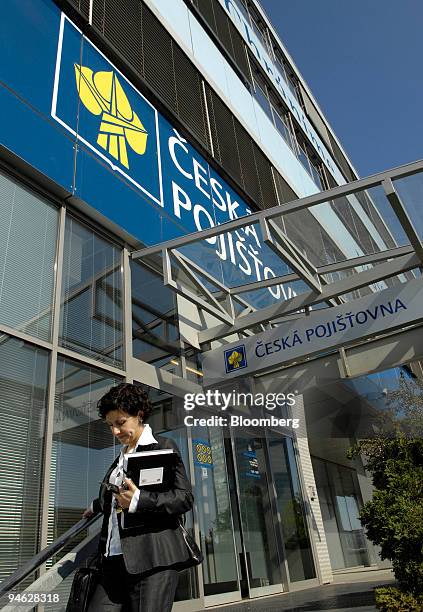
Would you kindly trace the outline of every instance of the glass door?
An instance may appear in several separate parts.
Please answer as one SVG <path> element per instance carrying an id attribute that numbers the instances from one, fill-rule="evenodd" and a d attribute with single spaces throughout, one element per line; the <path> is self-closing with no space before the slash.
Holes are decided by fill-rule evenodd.
<path id="1" fill-rule="evenodd" d="M 283 536 L 284 549 L 290 583 L 314 579 L 316 575 L 309 532 L 306 518 L 303 499 L 293 443 L 291 438 L 275 434 L 269 437 L 268 442 L 270 461 L 275 490 L 277 508 Z"/>
<path id="2" fill-rule="evenodd" d="M 358 566 L 368 566 L 370 563 L 365 534 L 358 517 L 361 505 L 359 490 L 356 474 L 352 469 L 316 458 L 312 458 L 313 467 L 328 547 L 332 569 L 341 569 Z"/>
<path id="3" fill-rule="evenodd" d="M 238 491 L 245 562 L 247 574 L 250 597 L 266 595 L 283 591 L 281 568 L 281 561 L 277 545 L 276 514 L 272 502 L 269 489 L 268 472 L 268 459 L 266 451 L 266 443 L 264 439 L 243 431 L 234 433 L 233 444 Z"/>
<path id="4" fill-rule="evenodd" d="M 240 585 L 235 543 L 235 537 L 226 464 L 224 439 L 221 428 L 196 426 L 192 428 L 192 446 L 194 463 L 195 479 L 194 497 L 196 501 L 201 547 L 204 557 L 202 566 L 205 602 L 206 606 L 216 605 L 241 600 Z"/>

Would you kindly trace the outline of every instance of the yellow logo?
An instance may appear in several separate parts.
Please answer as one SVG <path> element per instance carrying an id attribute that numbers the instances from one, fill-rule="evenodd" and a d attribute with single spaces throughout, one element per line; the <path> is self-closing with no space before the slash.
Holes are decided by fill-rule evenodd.
<path id="1" fill-rule="evenodd" d="M 89 68 L 74 63 L 77 89 L 80 99 L 89 112 L 95 115 L 102 115 L 97 139 L 97 143 L 124 166 L 129 169 L 126 142 L 136 154 L 142 155 L 145 153 L 148 134 L 136 113 L 132 109 L 128 99 L 114 71 L 99 71 L 95 73 Z"/>
<path id="2" fill-rule="evenodd" d="M 233 366 L 235 368 L 239 368 L 240 364 L 240 363 L 242 360 L 242 356 L 239 352 L 235 351 L 233 351 L 233 352 L 228 359 L 229 364 Z"/>

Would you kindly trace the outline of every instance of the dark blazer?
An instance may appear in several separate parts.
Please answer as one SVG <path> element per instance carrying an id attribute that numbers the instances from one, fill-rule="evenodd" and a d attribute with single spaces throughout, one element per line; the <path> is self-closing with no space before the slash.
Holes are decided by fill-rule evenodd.
<path id="1" fill-rule="evenodd" d="M 172 448 L 177 454 L 177 459 L 174 471 L 173 483 L 170 489 L 162 492 L 154 492 L 141 488 L 137 509 L 134 514 L 129 514 L 126 509 L 118 515 L 119 530 L 124 561 L 127 571 L 132 574 L 144 572 L 157 567 L 166 568 L 173 566 L 177 569 L 178 564 L 182 564 L 189 559 L 189 553 L 179 526 L 178 519 L 181 515 L 189 511 L 193 505 L 193 495 L 179 451 L 173 440 L 160 436 L 155 436 L 158 442 L 150 445 L 139 445 L 136 450 L 141 451 Z M 93 508 L 96 513 L 100 511 L 104 514 L 100 540 L 100 552 L 104 555 L 108 534 L 108 526 L 112 500 L 112 493 L 102 484 L 100 488 L 99 496 L 93 503 Z M 104 482 L 109 482 L 109 477 L 118 462 L 118 456 L 105 475 Z M 123 523 L 134 525 L 130 528 L 122 528 L 121 519 L 125 512 L 130 520 Z"/>

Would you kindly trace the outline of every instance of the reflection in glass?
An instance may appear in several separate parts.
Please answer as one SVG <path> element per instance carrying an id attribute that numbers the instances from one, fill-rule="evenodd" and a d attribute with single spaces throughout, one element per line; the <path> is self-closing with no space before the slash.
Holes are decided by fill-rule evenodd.
<path id="1" fill-rule="evenodd" d="M 418 236 L 422 241 L 423 237 L 423 227 L 422 204 L 423 182 L 423 173 L 421 170 L 419 173 L 403 178 L 394 180 L 393 183 L 396 190 L 415 229 Z"/>
<path id="2" fill-rule="evenodd" d="M 122 291 L 121 250 L 117 247 L 67 215 L 66 221 L 63 263 L 62 302 L 60 321 L 60 341 L 61 345 L 95 359 L 116 366 L 122 366 L 122 341 L 123 337 L 122 314 Z"/>
<path id="3" fill-rule="evenodd" d="M 314 266 L 320 266 L 337 261 L 342 261 L 346 258 L 336 240 L 329 235 L 329 234 L 318 221 L 319 215 L 323 209 L 328 207 L 327 203 L 307 210 L 302 210 L 291 213 L 284 216 L 285 232 L 300 250 L 309 260 Z M 317 214 L 313 214 L 315 209 Z"/>
<path id="4" fill-rule="evenodd" d="M 145 267 L 131 260 L 132 315 L 132 330 L 133 352 L 134 357 L 152 364 L 158 367 L 165 367 L 178 373 L 175 368 L 180 364 L 178 358 L 180 351 L 179 337 L 177 323 L 176 300 L 174 292 L 167 287 L 163 285 L 163 278 Z"/>
<path id="5" fill-rule="evenodd" d="M 240 507 L 247 566 L 250 588 L 264 587 L 270 585 L 281 584 L 280 562 L 276 546 L 276 536 L 274 528 L 274 520 L 270 500 L 263 442 L 262 438 L 242 437 L 238 433 L 235 442 L 235 447 L 240 495 Z"/>
<path id="6" fill-rule="evenodd" d="M 121 381 L 93 368 L 81 365 L 66 358 L 59 358 L 57 366 L 54 423 L 50 485 L 49 524 L 48 538 L 50 543 L 79 520 L 84 510 L 98 494 L 99 484 L 120 448 L 104 422 L 97 415 L 97 402 L 108 389 Z M 73 548 L 76 544 L 74 539 L 69 546 Z M 81 541 L 87 535 L 83 533 L 79 537 Z M 69 549 L 60 551 L 61 557 Z"/>
<path id="7" fill-rule="evenodd" d="M 195 472 L 195 484 L 194 497 L 198 501 L 197 506 L 201 546 L 205 558 L 202 566 L 204 579 L 204 592 L 206 596 L 221 593 L 237 591 L 239 587 L 234 545 L 233 526 L 228 485 L 223 438 L 222 432 L 218 428 L 192 427 L 192 438 Z"/>
<path id="8" fill-rule="evenodd" d="M 364 531 L 358 518 L 361 503 L 356 473 L 352 469 L 314 458 L 312 460 L 316 483 L 331 563 L 333 569 L 339 569 L 370 564 Z"/>
<path id="9" fill-rule="evenodd" d="M 378 238 L 378 246 L 372 250 L 363 243 L 363 251 L 370 253 L 408 244 L 409 242 L 391 205 L 387 199 L 382 186 L 378 186 L 358 192 L 348 196 L 349 205 L 356 211 L 355 222 L 359 216 L 362 223 L 357 226 L 359 233 L 359 237 L 369 233 L 371 223 L 375 228 L 382 241 Z M 341 211 L 346 210 L 345 197 L 342 197 L 333 199 L 332 204 L 335 211 L 339 209 L 341 219 L 347 223 L 349 218 Z"/>
<path id="10" fill-rule="evenodd" d="M 10 179 L 0 174 L 0 322 L 8 326 L 46 341 L 51 339 L 51 311 L 55 276 L 54 269 L 56 250 L 58 219 L 57 209 Z"/>
<path id="11" fill-rule="evenodd" d="M 19 340 L 13 339 L 3 334 L 0 338 L 0 422 L 2 434 L 0 438 L 0 481 L 2 485 L 0 492 L 0 581 L 11 574 L 38 551 L 38 533 L 42 471 L 42 459 L 47 396 L 48 372 L 49 363 L 47 351 L 34 347 Z"/>
<path id="12" fill-rule="evenodd" d="M 254 80 L 255 97 L 261 107 L 272 122 L 273 120 L 271 108 L 269 100 L 265 91 L 258 83 L 257 80 Z"/>
<path id="13" fill-rule="evenodd" d="M 279 132 L 283 137 L 287 144 L 292 148 L 292 144 L 291 135 L 286 117 L 283 113 L 282 109 L 279 111 L 272 105 L 273 118 L 275 126 Z"/>
<path id="14" fill-rule="evenodd" d="M 281 519 L 286 558 L 291 582 L 315 578 L 315 572 L 308 529 L 304 513 L 303 499 L 299 480 L 298 469 L 296 463 L 292 439 L 280 437 L 269 441 L 270 462 L 275 481 L 276 499 L 279 514 Z"/>
<path id="15" fill-rule="evenodd" d="M 196 567 L 179 572 L 179 580 L 175 598 L 175 601 L 180 601 L 197 598 L 199 597 L 199 593 Z M 170 438 L 176 443 L 180 451 L 183 462 L 189 479 L 189 463 L 188 447 L 185 426 L 167 431 L 161 431 L 160 435 Z M 190 512 L 185 515 L 186 522 L 185 527 L 190 533 L 195 540 L 193 521 L 193 513 Z M 154 414 L 157 414 L 157 403 L 152 399 L 154 406 Z M 152 425 L 154 431 L 158 430 Z"/>
<path id="16" fill-rule="evenodd" d="M 310 160 L 310 166 L 311 174 L 315 183 L 319 188 L 321 190 L 323 190 L 323 185 L 321 176 L 317 167 L 313 162 L 314 161 Z"/>

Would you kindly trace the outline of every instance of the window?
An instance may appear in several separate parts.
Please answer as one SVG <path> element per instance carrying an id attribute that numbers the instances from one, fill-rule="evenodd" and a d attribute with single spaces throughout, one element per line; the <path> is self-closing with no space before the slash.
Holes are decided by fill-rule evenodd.
<path id="1" fill-rule="evenodd" d="M 131 261 L 132 307 L 132 341 L 134 357 L 155 365 L 157 367 L 164 367 L 172 370 L 176 374 L 180 375 L 178 366 L 180 361 L 179 357 L 180 347 L 177 320 L 176 301 L 174 292 L 164 285 L 162 278 L 137 262 Z"/>
<path id="2" fill-rule="evenodd" d="M 0 174 L 0 323 L 47 341 L 51 338 L 51 315 L 55 274 L 54 269 L 56 250 L 58 219 L 58 212 L 56 208 L 10 178 Z"/>
<path id="3" fill-rule="evenodd" d="M 0 516 L 0 580 L 4 580 L 38 551 L 40 500 L 41 496 L 42 462 L 49 368 L 49 360 L 47 351 L 2 334 L 0 341 L 0 418 L 2 434 L 0 438 L 0 453 L 3 459 L 0 464 L 0 477 L 2 485 L 0 492 L 0 505 L 2 509 Z"/>
<path id="4" fill-rule="evenodd" d="M 310 173 L 310 170 L 308 157 L 306 149 L 305 144 L 300 138 L 297 138 L 297 154 L 298 158 L 306 170 Z"/>
<path id="5" fill-rule="evenodd" d="M 310 168 L 313 179 L 317 186 L 322 190 L 326 189 L 325 188 L 322 177 L 321 170 L 321 165 L 316 161 L 312 159 L 310 159 Z"/>
<path id="6" fill-rule="evenodd" d="M 286 74 L 285 67 L 285 61 L 281 52 L 278 47 L 274 46 L 273 49 L 273 55 L 277 62 L 277 67 L 282 77 L 284 78 L 285 82 L 288 82 L 288 78 Z"/>
<path id="7" fill-rule="evenodd" d="M 97 402 L 108 389 L 122 381 L 108 374 L 66 358 L 59 358 L 57 362 L 54 426 L 50 475 L 49 520 L 49 544 L 78 521 L 83 511 L 98 494 L 99 484 L 109 466 L 117 454 L 116 442 L 108 428 L 97 415 Z M 65 549 L 61 551 L 60 557 L 75 546 L 75 540 L 71 541 Z M 86 536 L 82 534 L 78 537 L 82 540 Z"/>
<path id="8" fill-rule="evenodd" d="M 264 81 L 260 78 L 257 73 L 254 77 L 254 85 L 255 97 L 261 107 L 266 113 L 273 123 L 272 111 L 271 113 L 270 103 L 267 91 L 267 87 Z"/>
<path id="9" fill-rule="evenodd" d="M 276 128 L 283 137 L 286 142 L 291 148 L 293 147 L 291 131 L 289 121 L 289 115 L 285 112 L 281 106 L 276 106 L 272 104 L 271 109 L 272 107 L 273 121 Z"/>
<path id="10" fill-rule="evenodd" d="M 300 133 L 296 132 L 296 150 L 297 156 L 303 166 L 313 179 L 315 183 L 321 190 L 325 189 L 325 184 L 323 180 L 322 164 L 306 142 Z"/>
<path id="11" fill-rule="evenodd" d="M 122 343 L 123 339 L 121 249 L 103 238 L 88 227 L 83 225 L 68 215 L 66 219 L 63 265 L 62 302 L 60 321 L 60 345 L 85 355 L 115 366 L 122 366 Z"/>
<path id="12" fill-rule="evenodd" d="M 249 17 L 248 10 L 245 4 L 245 0 L 235 0 L 235 5 L 236 3 L 237 7 L 243 15 L 247 22 L 249 22 Z"/>
<path id="13" fill-rule="evenodd" d="M 251 26 L 254 32 L 259 40 L 263 45 L 266 49 L 267 47 L 266 32 L 264 28 L 260 25 L 258 19 L 253 17 L 250 12 L 250 20 Z"/>
<path id="14" fill-rule="evenodd" d="M 303 104 L 299 90 L 298 80 L 294 72 L 280 50 L 275 43 L 272 50 L 273 51 L 272 55 L 277 62 L 277 67 L 281 75 L 286 82 L 291 92 L 302 107 L 303 107 Z"/>
<path id="15" fill-rule="evenodd" d="M 302 107 L 302 104 L 298 88 L 297 82 L 295 78 L 292 74 L 288 74 L 288 78 L 287 82 L 291 92 L 295 98 L 300 104 Z"/>

